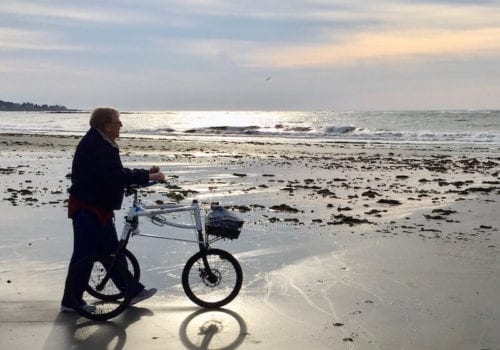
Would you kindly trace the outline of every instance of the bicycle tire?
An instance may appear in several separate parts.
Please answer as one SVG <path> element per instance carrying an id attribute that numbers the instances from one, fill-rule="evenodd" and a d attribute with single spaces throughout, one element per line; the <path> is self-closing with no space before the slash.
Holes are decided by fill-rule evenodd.
<path id="1" fill-rule="evenodd" d="M 211 249 L 198 252 L 188 259 L 182 273 L 182 285 L 185 293 L 191 301 L 200 306 L 207 308 L 219 308 L 231 302 L 238 294 L 241 288 L 243 280 L 243 275 L 241 267 L 238 261 L 229 252 L 219 249 Z M 209 264 L 209 270 L 205 265 L 205 261 Z"/>
<path id="2" fill-rule="evenodd" d="M 112 295 L 120 291 L 122 297 L 116 300 L 105 300 L 92 296 L 83 284 L 91 285 L 94 290 L 107 274 L 106 266 L 110 266 L 113 260 L 113 256 L 109 255 L 99 255 L 85 258 L 80 261 L 74 266 L 70 272 L 69 281 L 69 294 L 73 309 L 80 315 L 91 320 L 98 321 L 104 321 L 117 316 L 121 313 L 128 307 L 133 296 L 132 291 L 133 284 L 129 272 L 119 265 L 113 266 L 113 275 L 116 280 L 120 280 L 120 288 L 117 287 L 112 279 L 108 279 L 101 293 Z M 81 282 L 88 276 L 88 282 Z M 83 296 L 81 290 L 84 290 Z"/>
<path id="3" fill-rule="evenodd" d="M 132 274 L 134 281 L 138 282 L 140 278 L 140 267 L 137 259 L 132 252 L 125 248 L 120 254 L 124 255 L 127 262 L 127 267 L 128 271 Z M 91 285 L 87 285 L 87 292 L 93 296 L 102 300 L 109 301 L 117 300 L 123 297 L 121 292 L 114 294 L 105 294 L 95 290 Z"/>

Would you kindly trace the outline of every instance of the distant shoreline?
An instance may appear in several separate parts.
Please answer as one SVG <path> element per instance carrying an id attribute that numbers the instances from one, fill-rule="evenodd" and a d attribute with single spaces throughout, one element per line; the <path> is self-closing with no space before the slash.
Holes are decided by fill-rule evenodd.
<path id="1" fill-rule="evenodd" d="M 80 110 L 74 109 L 70 109 L 65 106 L 61 105 L 48 105 L 46 104 L 40 105 L 29 102 L 17 103 L 0 100 L 0 111 L 17 112 L 43 112 L 64 113 L 81 112 Z"/>

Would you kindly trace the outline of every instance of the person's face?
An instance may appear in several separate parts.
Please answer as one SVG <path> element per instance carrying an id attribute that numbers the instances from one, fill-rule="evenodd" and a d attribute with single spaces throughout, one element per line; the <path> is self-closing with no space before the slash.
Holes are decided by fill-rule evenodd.
<path id="1" fill-rule="evenodd" d="M 119 114 L 113 114 L 112 119 L 113 120 L 105 125 L 106 136 L 112 141 L 113 141 L 119 137 L 120 129 L 122 125 L 121 120 L 120 122 Z"/>

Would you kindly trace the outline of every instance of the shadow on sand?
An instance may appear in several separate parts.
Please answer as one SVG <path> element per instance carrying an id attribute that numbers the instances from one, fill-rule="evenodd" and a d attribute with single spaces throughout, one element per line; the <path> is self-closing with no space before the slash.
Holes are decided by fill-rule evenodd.
<path id="1" fill-rule="evenodd" d="M 59 313 L 42 349 L 46 350 L 67 349 L 85 350 L 106 349 L 121 350 L 127 347 L 127 328 L 144 317 L 150 317 L 154 315 L 152 311 L 146 308 L 129 307 L 122 315 L 110 321 L 100 322 L 87 320 L 76 314 Z M 239 314 L 233 311 L 225 309 L 198 309 L 188 315 L 180 325 L 179 334 L 180 343 L 187 349 L 200 350 L 212 349 L 225 350 L 237 349 L 244 341 L 248 333 L 246 324 Z M 169 311 L 176 313 L 175 309 Z"/>
<path id="2" fill-rule="evenodd" d="M 124 348 L 127 339 L 126 330 L 130 325 L 138 321 L 143 317 L 148 316 L 153 316 L 153 312 L 145 308 L 130 307 L 126 312 L 120 315 L 119 319 L 113 321 L 99 322 L 82 319 L 78 314 L 59 313 L 55 321 L 52 329 L 43 348 L 45 350 L 52 350 L 61 348 L 61 343 L 72 349 L 88 350 L 103 349 L 109 349 L 120 350 Z"/>
<path id="3" fill-rule="evenodd" d="M 180 326 L 179 335 L 183 344 L 187 349 L 198 350 L 212 349 L 225 350 L 237 349 L 243 342 L 248 333 L 246 323 L 236 312 L 225 309 L 200 309 L 189 315 Z"/>

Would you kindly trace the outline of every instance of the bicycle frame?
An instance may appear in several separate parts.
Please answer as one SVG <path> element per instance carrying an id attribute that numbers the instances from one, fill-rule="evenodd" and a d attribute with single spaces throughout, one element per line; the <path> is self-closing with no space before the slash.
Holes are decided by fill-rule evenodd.
<path id="1" fill-rule="evenodd" d="M 147 217 L 151 219 L 153 223 L 179 228 L 196 230 L 198 233 L 202 234 L 203 231 L 199 203 L 194 199 L 193 202 L 189 205 L 166 204 L 158 205 L 141 205 L 138 203 L 134 203 L 129 210 L 124 228 L 123 229 L 121 239 L 126 240 L 131 236 L 140 236 L 189 242 L 193 242 L 201 244 L 206 244 L 205 239 L 203 239 L 203 235 L 201 235 L 202 240 L 191 240 L 147 234 L 142 234 L 138 228 L 138 224 L 137 219 L 140 217 Z M 178 212 L 190 212 L 194 215 L 195 223 L 193 224 L 186 224 L 170 221 L 162 217 L 157 217 L 163 214 L 177 213 Z"/>
<path id="2" fill-rule="evenodd" d="M 210 238 L 204 233 L 201 215 L 201 209 L 199 203 L 196 199 L 187 205 L 172 203 L 153 205 L 145 205 L 138 199 L 137 188 L 127 190 L 134 196 L 133 202 L 125 218 L 125 224 L 123 228 L 120 241 L 122 248 L 126 246 L 131 236 L 138 236 L 194 243 L 198 243 L 200 251 L 208 249 L 210 244 L 220 239 L 219 237 Z M 138 227 L 140 217 L 149 217 L 153 223 L 162 226 L 167 226 L 191 230 L 197 232 L 197 240 L 183 239 L 178 238 L 141 233 Z M 169 220 L 162 216 L 164 214 L 178 213 L 180 212 L 190 212 L 194 218 L 194 224 L 188 224 L 180 223 Z"/>
<path id="3" fill-rule="evenodd" d="M 138 236 L 195 243 L 198 243 L 200 251 L 208 250 L 210 243 L 218 240 L 217 238 L 209 241 L 207 235 L 203 235 L 203 229 L 201 217 L 201 212 L 199 204 L 197 200 L 193 200 L 190 205 L 183 205 L 171 203 L 156 205 L 143 205 L 138 199 L 137 188 L 128 188 L 126 193 L 134 195 L 133 202 L 125 219 L 125 224 L 123 228 L 118 248 L 113 258 L 108 272 L 102 280 L 95 288 L 100 291 L 108 281 L 111 276 L 109 272 L 113 269 L 120 252 L 125 249 L 131 236 Z M 147 217 L 151 219 L 153 223 L 160 224 L 178 228 L 196 230 L 198 238 L 198 240 L 192 240 L 147 234 L 140 234 L 138 217 Z M 191 225 L 169 221 L 162 217 L 158 220 L 158 216 L 165 214 L 176 213 L 179 212 L 191 212 L 194 217 L 195 222 Z M 205 257 L 204 259 L 205 265 L 209 273 L 211 272 Z"/>

